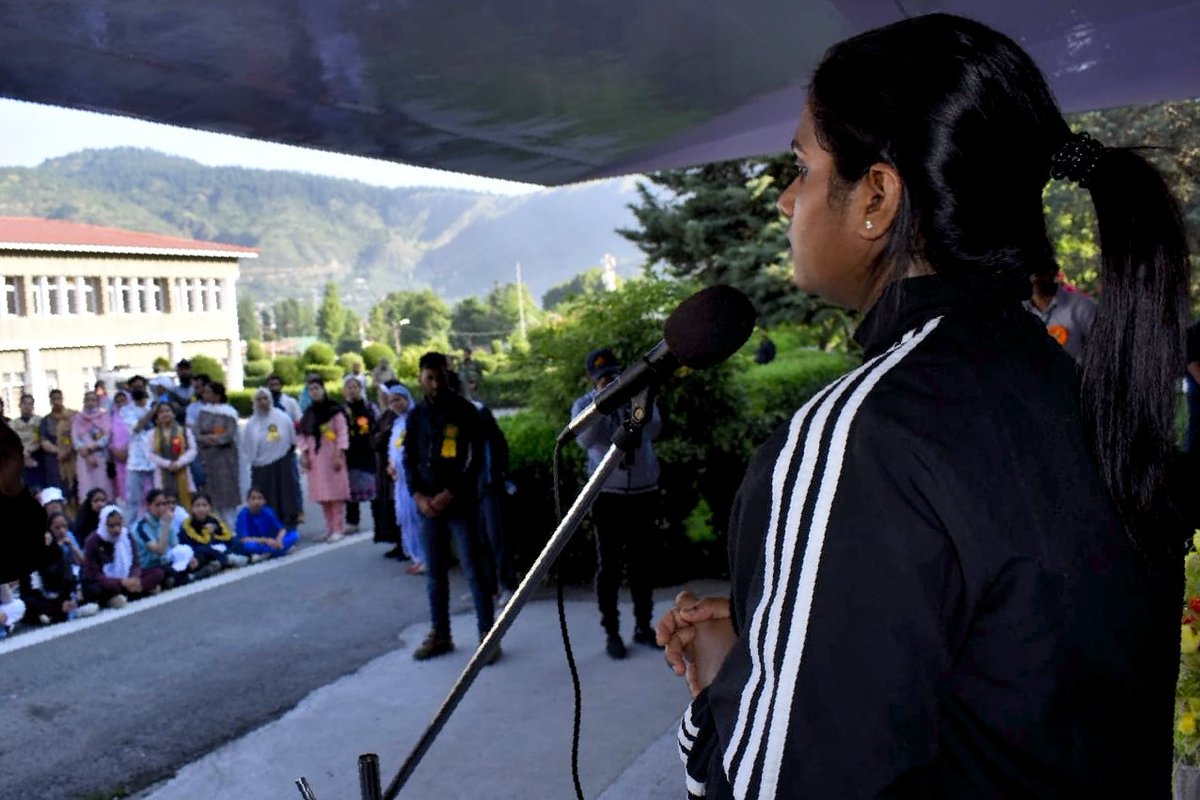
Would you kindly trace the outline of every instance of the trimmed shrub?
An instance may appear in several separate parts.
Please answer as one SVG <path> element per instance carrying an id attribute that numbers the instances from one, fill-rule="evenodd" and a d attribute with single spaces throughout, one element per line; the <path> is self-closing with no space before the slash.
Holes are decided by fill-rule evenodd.
<path id="1" fill-rule="evenodd" d="M 397 360 L 395 352 L 387 345 L 381 342 L 375 342 L 363 348 L 362 352 L 365 368 L 372 371 L 379 363 L 382 359 L 387 358 L 394 371 Z"/>
<path id="2" fill-rule="evenodd" d="M 249 417 L 252 412 L 253 402 L 253 398 L 256 388 L 249 388 L 241 390 L 227 390 L 228 403 L 233 406 L 240 416 L 244 418 Z"/>
<path id="3" fill-rule="evenodd" d="M 331 346 L 323 342 L 315 342 L 307 348 L 301 357 L 300 364 L 305 368 L 315 365 L 335 365 L 337 355 Z"/>
<path id="4" fill-rule="evenodd" d="M 356 353 L 345 353 L 338 357 L 336 363 L 343 368 L 345 374 L 353 373 L 356 363 L 360 370 L 364 369 L 364 362 L 362 357 Z"/>
<path id="5" fill-rule="evenodd" d="M 315 373 L 319 375 L 330 389 L 336 385 L 340 393 L 341 383 L 344 373 L 344 369 L 340 365 L 334 364 L 327 365 L 317 364 L 311 364 L 306 367 L 307 371 Z"/>
<path id="6" fill-rule="evenodd" d="M 299 358 L 295 356 L 286 355 L 276 356 L 273 362 L 273 372 L 278 374 L 284 385 L 299 385 L 303 380 L 304 374 L 299 363 Z"/>
<path id="7" fill-rule="evenodd" d="M 257 378 L 258 379 L 264 379 L 273 371 L 273 363 L 268 359 L 254 360 L 247 361 L 244 367 L 244 374 L 247 379 Z"/>
<path id="8" fill-rule="evenodd" d="M 172 369 L 172 365 L 169 359 L 164 356 L 159 356 L 153 360 L 152 368 L 154 373 L 168 372 Z"/>
<path id="9" fill-rule="evenodd" d="M 223 383 L 227 382 L 225 369 L 217 359 L 203 354 L 198 354 L 190 357 L 190 361 L 193 375 L 200 374 L 207 374 L 211 380 Z"/>
<path id="10" fill-rule="evenodd" d="M 264 347 L 262 341 L 256 339 L 252 339 L 247 342 L 246 353 L 246 359 L 248 362 L 255 361 L 260 361 L 268 358 Z"/>

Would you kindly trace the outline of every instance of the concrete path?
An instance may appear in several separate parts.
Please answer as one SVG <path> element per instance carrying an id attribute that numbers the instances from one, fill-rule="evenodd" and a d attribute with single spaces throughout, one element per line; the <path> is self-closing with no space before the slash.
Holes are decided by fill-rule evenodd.
<path id="1" fill-rule="evenodd" d="M 299 798 L 294 782 L 300 775 L 308 778 L 319 800 L 358 798 L 357 756 L 364 752 L 379 753 L 386 787 L 466 663 L 475 644 L 473 617 L 459 614 L 453 622 L 459 649 L 450 655 L 419 664 L 410 655 L 426 631 L 425 624 L 410 625 L 400 633 L 397 650 L 374 660 L 358 671 L 312 693 L 281 718 L 181 769 L 174 778 L 139 795 L 150 800 L 244 800 L 248 798 Z M 553 600 L 530 602 L 505 637 L 503 659 L 483 672 L 399 796 L 434 800 L 574 797 L 570 771 L 572 693 Z M 683 776 L 674 745 L 677 722 L 689 698 L 684 684 L 667 669 L 659 650 L 631 645 L 630 657 L 621 663 L 608 659 L 593 603 L 570 599 L 566 608 L 584 695 L 580 771 L 585 797 L 613 800 L 681 798 Z M 675 592 L 662 589 L 655 597 L 661 608 Z M 719 583 L 702 590 L 721 591 Z"/>

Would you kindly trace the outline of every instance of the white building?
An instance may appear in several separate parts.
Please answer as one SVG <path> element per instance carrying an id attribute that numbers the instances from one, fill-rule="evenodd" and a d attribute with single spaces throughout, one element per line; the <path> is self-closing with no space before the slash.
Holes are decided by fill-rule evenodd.
<path id="1" fill-rule="evenodd" d="M 108 228 L 72 222 L 21 217 L 0 217 L 0 276 L 4 282 L 0 308 L 0 397 L 12 415 L 22 390 L 34 395 L 38 414 L 49 410 L 48 391 L 61 388 L 68 406 L 78 408 L 100 372 L 129 369 L 150 376 L 155 358 L 164 357 L 172 363 L 201 353 L 220 360 L 227 370 L 227 388 L 241 389 L 243 373 L 237 318 L 236 286 L 240 260 L 258 257 L 252 248 Z"/>

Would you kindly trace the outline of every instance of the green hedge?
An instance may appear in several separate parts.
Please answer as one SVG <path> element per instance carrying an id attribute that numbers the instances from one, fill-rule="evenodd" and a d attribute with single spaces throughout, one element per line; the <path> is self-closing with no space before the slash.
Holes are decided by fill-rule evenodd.
<path id="1" fill-rule="evenodd" d="M 222 383 L 226 383 L 226 375 L 225 370 L 220 361 L 212 357 L 202 354 L 198 354 L 190 357 L 191 368 L 193 375 L 204 374 L 208 375 L 211 380 Z"/>
<path id="2" fill-rule="evenodd" d="M 334 365 L 337 355 L 332 346 L 323 342 L 315 342 L 306 349 L 301 357 L 300 363 L 306 367 L 314 365 Z"/>
<path id="3" fill-rule="evenodd" d="M 257 388 L 248 388 L 243 390 L 228 392 L 228 401 L 244 419 L 252 413 L 253 396 Z M 344 396 L 340 385 L 327 387 L 327 392 L 330 398 L 336 402 L 340 403 L 344 402 Z M 301 383 L 292 385 L 285 385 L 283 389 L 284 393 L 298 399 L 304 387 Z"/>
<path id="4" fill-rule="evenodd" d="M 246 362 L 244 369 L 244 373 L 247 378 L 261 378 L 265 379 L 273 370 L 273 364 L 271 360 L 266 359 L 260 360 L 251 360 Z"/>
<path id="5" fill-rule="evenodd" d="M 521 408 L 529 406 L 534 384 L 527 373 L 510 371 L 491 373 L 485 372 L 478 389 L 479 399 L 491 408 Z"/>
<path id="6" fill-rule="evenodd" d="M 335 364 L 326 365 L 320 364 L 310 364 L 305 367 L 305 371 L 315 373 L 321 377 L 329 389 L 336 385 L 340 391 L 341 382 L 345 371 L 342 366 Z"/>
<path id="7" fill-rule="evenodd" d="M 336 363 L 343 368 L 344 373 L 351 373 L 355 364 L 359 365 L 360 371 L 365 370 L 363 357 L 356 353 L 345 353 L 338 357 Z"/>
<path id="8" fill-rule="evenodd" d="M 246 351 L 246 357 L 247 361 L 257 361 L 267 359 L 265 349 L 262 341 L 257 339 L 252 339 L 247 342 Z"/>
<path id="9" fill-rule="evenodd" d="M 273 372 L 277 374 L 285 385 L 289 385 L 300 384 L 304 378 L 304 373 L 299 363 L 298 356 L 282 355 L 276 357 L 273 362 Z"/>
<path id="10" fill-rule="evenodd" d="M 380 342 L 375 342 L 363 348 L 362 355 L 367 370 L 373 370 L 379 363 L 382 359 L 387 358 L 394 371 L 396 364 L 396 355 L 392 348 L 385 344 Z"/>
<path id="11" fill-rule="evenodd" d="M 744 389 L 746 400 L 747 437 L 756 445 L 766 438 L 779 424 L 797 410 L 819 390 L 852 367 L 856 361 L 853 357 L 843 353 L 814 350 L 800 350 L 782 354 L 769 364 L 759 365 L 750 361 L 736 379 Z"/>

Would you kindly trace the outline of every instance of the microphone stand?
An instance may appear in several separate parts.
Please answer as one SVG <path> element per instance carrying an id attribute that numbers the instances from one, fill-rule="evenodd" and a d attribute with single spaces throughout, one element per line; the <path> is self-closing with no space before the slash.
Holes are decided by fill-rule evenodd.
<path id="1" fill-rule="evenodd" d="M 536 588 L 540 585 L 590 509 L 608 477 L 617 466 L 620 459 L 638 445 L 641 429 L 651 418 L 656 387 L 651 383 L 631 399 L 631 414 L 614 435 L 613 442 L 597 468 L 590 477 L 512 597 L 478 647 L 398 772 L 383 792 L 383 800 L 394 800 L 402 789 L 449 719 Z M 364 788 L 363 800 L 374 800 L 378 797 Z"/>

